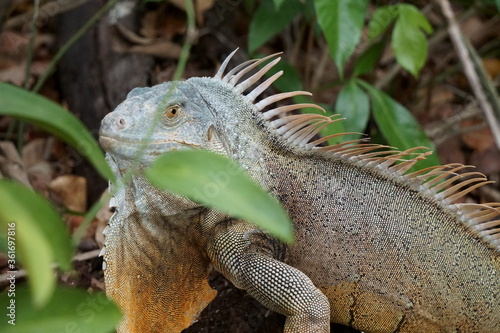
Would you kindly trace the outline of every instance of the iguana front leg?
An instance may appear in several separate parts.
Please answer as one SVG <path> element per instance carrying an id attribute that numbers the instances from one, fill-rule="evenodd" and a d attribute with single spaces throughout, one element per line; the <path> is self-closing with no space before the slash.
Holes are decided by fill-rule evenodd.
<path id="1" fill-rule="evenodd" d="M 270 309 L 287 316 L 284 333 L 325 333 L 330 332 L 330 312 L 327 298 L 312 282 L 304 273 L 274 258 L 272 251 L 267 243 L 258 237 L 264 234 L 254 227 L 243 221 L 231 220 L 218 227 L 214 236 L 208 245 L 208 254 L 214 266 L 239 288 L 244 289 L 257 300 Z"/>

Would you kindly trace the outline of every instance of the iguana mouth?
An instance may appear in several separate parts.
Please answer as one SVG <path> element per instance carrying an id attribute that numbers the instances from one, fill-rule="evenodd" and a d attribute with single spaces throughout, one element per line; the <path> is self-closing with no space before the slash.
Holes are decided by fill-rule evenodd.
<path id="1" fill-rule="evenodd" d="M 103 135 L 99 135 L 99 142 L 102 148 L 106 151 L 114 151 L 120 148 L 124 143 L 129 147 L 129 145 L 135 145 L 138 149 L 141 145 L 145 151 L 151 152 L 151 150 L 156 150 L 160 154 L 167 151 L 176 149 L 173 145 L 179 145 L 188 147 L 193 148 L 200 148 L 202 145 L 192 142 L 188 142 L 184 140 L 171 138 L 167 138 L 159 140 L 142 140 L 131 138 L 120 138 Z M 164 148 L 171 145 L 170 149 L 166 149 Z"/>

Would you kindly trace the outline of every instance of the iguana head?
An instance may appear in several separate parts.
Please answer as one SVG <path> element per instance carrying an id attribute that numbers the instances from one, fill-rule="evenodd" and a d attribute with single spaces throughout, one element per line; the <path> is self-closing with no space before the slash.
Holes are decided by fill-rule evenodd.
<path id="1" fill-rule="evenodd" d="M 103 119 L 100 134 L 101 145 L 116 160 L 139 161 L 141 165 L 146 166 L 160 154 L 168 151 L 180 149 L 207 149 L 235 158 L 245 167 L 241 157 L 251 155 L 255 161 L 255 153 L 251 151 L 258 149 L 268 141 L 279 141 L 285 139 L 297 145 L 308 145 L 310 140 L 323 126 L 332 121 L 329 117 L 314 114 L 281 116 L 291 111 L 305 107 L 321 108 L 313 104 L 296 104 L 264 110 L 270 105 L 278 101 L 298 95 L 311 95 L 307 92 L 298 91 L 273 95 L 258 102 L 254 102 L 260 94 L 282 75 L 282 70 L 260 84 L 256 84 L 281 58 L 275 59 L 259 70 L 255 68 L 276 55 L 248 61 L 223 74 L 234 52 L 224 61 L 215 77 L 196 77 L 180 82 L 168 82 L 149 88 L 137 88 L 131 91 L 125 101 Z"/>
<path id="2" fill-rule="evenodd" d="M 100 132 L 100 142 L 104 149 L 113 156 L 115 160 L 135 161 L 139 160 L 141 164 L 147 165 L 161 153 L 174 150 L 200 148 L 206 145 L 207 137 L 210 133 L 210 124 L 214 122 L 213 115 L 207 111 L 206 103 L 193 87 L 185 82 L 167 82 L 150 88 L 135 88 L 127 96 L 126 100 L 120 104 L 117 108 L 103 119 Z"/>

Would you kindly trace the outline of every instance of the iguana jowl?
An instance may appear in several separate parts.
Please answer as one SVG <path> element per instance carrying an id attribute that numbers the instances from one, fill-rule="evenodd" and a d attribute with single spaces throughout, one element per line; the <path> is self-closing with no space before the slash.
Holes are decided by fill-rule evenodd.
<path id="1" fill-rule="evenodd" d="M 314 114 L 290 115 L 290 111 L 315 105 L 297 104 L 268 109 L 272 103 L 307 92 L 280 93 L 256 102 L 256 98 L 283 73 L 278 73 L 254 88 L 250 89 L 280 58 L 275 59 L 250 77 L 249 72 L 273 56 L 245 62 L 223 75 L 232 53 L 224 62 L 215 77 L 192 78 L 183 82 L 168 82 L 149 88 L 135 88 L 118 108 L 104 118 L 99 139 L 119 180 L 113 186 L 115 213 L 106 231 L 105 278 L 108 295 L 118 303 L 125 313 L 118 332 L 178 332 L 187 327 L 215 295 L 207 283 L 208 270 L 213 266 L 240 288 L 245 289 L 265 306 L 287 316 L 285 332 L 329 332 L 330 320 L 368 332 L 500 332 L 500 204 L 454 204 L 457 198 L 488 182 L 479 173 L 456 174 L 464 165 L 451 164 L 408 173 L 416 161 L 425 157 L 425 152 L 410 160 L 398 163 L 398 159 L 415 151 L 380 151 L 381 146 L 359 142 L 319 147 L 327 138 L 311 141 L 321 127 L 331 122 L 330 118 Z M 156 189 L 137 172 L 124 182 L 123 177 L 139 154 L 141 167 L 146 167 L 159 154 L 171 150 L 203 148 L 232 157 L 257 181 L 281 201 L 294 223 L 296 242 L 290 246 L 285 246 L 246 221 L 235 219 L 179 196 Z"/>

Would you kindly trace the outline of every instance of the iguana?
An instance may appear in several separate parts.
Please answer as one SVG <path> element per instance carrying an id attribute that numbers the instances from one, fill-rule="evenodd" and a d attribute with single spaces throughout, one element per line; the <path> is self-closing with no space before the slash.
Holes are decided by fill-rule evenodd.
<path id="1" fill-rule="evenodd" d="M 274 55 L 245 62 L 223 75 L 234 52 L 223 62 L 215 77 L 194 77 L 182 82 L 168 82 L 149 88 L 137 88 L 131 91 L 124 102 L 104 118 L 100 132 L 100 142 L 118 179 L 112 188 L 115 213 L 105 232 L 104 270 L 107 293 L 124 310 L 124 318 L 118 327 L 118 332 L 179 332 L 190 325 L 216 294 L 207 283 L 208 272 L 213 267 L 268 308 L 286 315 L 284 333 L 330 332 L 329 322 L 341 323 L 366 332 L 500 332 L 500 204 L 454 203 L 468 192 L 489 182 L 482 174 L 471 172 L 456 174 L 466 166 L 454 163 L 411 172 L 411 167 L 430 152 L 398 151 L 361 141 L 322 146 L 330 137 L 314 138 L 321 128 L 332 122 L 331 118 L 317 114 L 291 114 L 293 110 L 320 106 L 308 103 L 269 107 L 274 103 L 294 96 L 310 94 L 303 91 L 280 93 L 255 101 L 283 72 L 279 72 L 259 84 L 259 80 L 281 59 Z M 146 167 L 161 153 L 174 150 L 202 148 L 233 158 L 254 179 L 282 203 L 294 223 L 295 243 L 286 245 L 246 221 L 240 220 L 152 186 L 139 171 L 126 182 L 123 176 L 134 166 L 134 160 L 140 154 L 140 168 Z M 271 58 L 276 58 L 259 70 L 255 69 Z"/>

